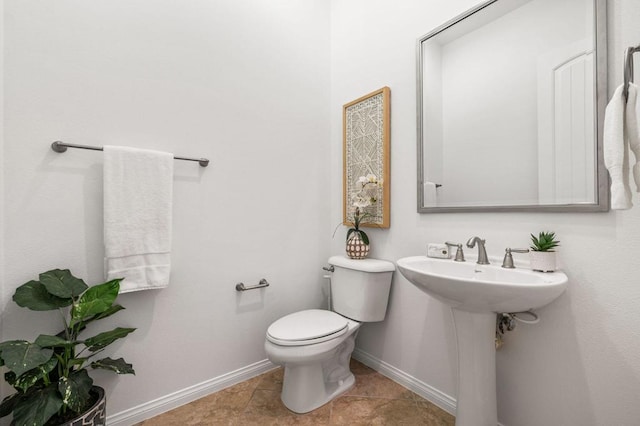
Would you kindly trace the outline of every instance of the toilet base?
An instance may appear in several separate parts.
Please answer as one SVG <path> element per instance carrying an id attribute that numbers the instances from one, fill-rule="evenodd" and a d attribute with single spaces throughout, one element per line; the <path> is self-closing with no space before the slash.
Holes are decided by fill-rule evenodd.
<path id="1" fill-rule="evenodd" d="M 351 373 L 345 378 L 331 386 L 332 389 L 326 389 L 320 373 L 320 378 L 317 371 L 293 372 L 289 368 L 289 375 L 295 379 L 287 381 L 287 370 L 285 370 L 285 378 L 281 398 L 284 405 L 290 410 L 299 414 L 303 414 L 319 408 L 350 389 L 355 385 L 355 376 Z"/>
<path id="2" fill-rule="evenodd" d="M 284 405 L 290 410 L 298 414 L 306 413 L 318 408 L 347 391 L 355 384 L 355 378 L 349 368 L 350 357 L 355 347 L 355 341 L 358 330 L 354 329 L 344 341 L 328 353 L 324 353 L 323 359 L 310 362 L 290 362 L 284 363 L 284 375 L 281 399 Z"/>

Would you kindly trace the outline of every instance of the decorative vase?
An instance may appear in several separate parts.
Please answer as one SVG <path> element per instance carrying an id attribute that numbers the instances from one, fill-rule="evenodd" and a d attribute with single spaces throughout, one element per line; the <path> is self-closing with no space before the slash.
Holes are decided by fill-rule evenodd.
<path id="1" fill-rule="evenodd" d="M 91 389 L 91 394 L 97 397 L 96 402 L 86 411 L 81 414 L 77 417 L 62 424 L 60 426 L 106 426 L 106 399 L 104 389 L 98 386 L 93 386 Z"/>
<path id="2" fill-rule="evenodd" d="M 530 251 L 530 263 L 531 269 L 535 271 L 548 272 L 552 272 L 556 270 L 556 252 L 550 251 L 545 252 L 539 251 Z"/>
<path id="3" fill-rule="evenodd" d="M 365 259 L 369 252 L 369 245 L 365 244 L 358 232 L 354 232 L 347 242 L 346 245 L 346 252 L 348 256 L 353 259 Z"/>

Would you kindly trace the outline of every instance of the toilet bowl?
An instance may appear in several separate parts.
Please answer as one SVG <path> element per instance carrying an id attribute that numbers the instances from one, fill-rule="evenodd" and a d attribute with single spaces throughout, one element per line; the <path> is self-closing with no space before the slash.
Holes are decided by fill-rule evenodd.
<path id="1" fill-rule="evenodd" d="M 265 341 L 265 350 L 270 361 L 275 364 L 284 366 L 284 377 L 281 398 L 285 406 L 295 413 L 305 413 L 320 407 L 346 391 L 355 384 L 355 379 L 349 368 L 350 357 L 355 347 L 356 337 L 362 322 L 382 321 L 385 316 L 392 274 L 396 266 L 390 262 L 374 259 L 354 260 L 339 256 L 333 256 L 328 261 L 335 268 L 331 278 L 331 287 L 334 311 L 313 309 L 296 312 L 278 319 L 268 328 Z"/>
<path id="2" fill-rule="evenodd" d="M 323 405 L 335 397 L 347 391 L 355 382 L 354 376 L 349 369 L 349 363 L 352 352 L 355 346 L 355 340 L 360 323 L 343 317 L 331 311 L 315 310 L 307 310 L 291 314 L 275 322 L 268 332 L 265 342 L 265 349 L 272 363 L 285 366 L 283 385 L 281 398 L 285 406 L 296 413 L 306 413 Z M 284 342 L 276 336 L 283 337 L 271 329 L 280 322 L 292 322 L 307 321 L 311 318 L 318 320 L 324 318 L 337 323 L 336 318 L 331 318 L 331 314 L 342 319 L 344 324 L 343 328 L 319 339 L 302 339 L 298 341 L 288 340 Z"/>

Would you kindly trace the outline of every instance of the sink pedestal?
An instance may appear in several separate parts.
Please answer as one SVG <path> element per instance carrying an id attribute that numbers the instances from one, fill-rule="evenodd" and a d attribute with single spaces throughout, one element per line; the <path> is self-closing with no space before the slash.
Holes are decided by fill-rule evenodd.
<path id="1" fill-rule="evenodd" d="M 524 268 L 512 269 L 499 267 L 499 259 L 493 259 L 494 264 L 480 265 L 469 262 L 456 262 L 449 259 L 436 259 L 423 256 L 411 256 L 397 260 L 398 268 L 404 277 L 421 290 L 451 307 L 454 321 L 458 351 L 458 371 L 456 426 L 497 426 L 495 342 L 496 312 L 521 312 L 540 308 L 552 302 L 565 291 L 568 281 L 567 276 L 561 272 L 543 273 Z"/>
<path id="2" fill-rule="evenodd" d="M 456 409 L 456 426 L 497 426 L 497 420 L 495 341 L 496 314 L 492 312 L 486 313 L 474 313 L 451 308 L 453 314 L 458 352 L 457 402 Z"/>

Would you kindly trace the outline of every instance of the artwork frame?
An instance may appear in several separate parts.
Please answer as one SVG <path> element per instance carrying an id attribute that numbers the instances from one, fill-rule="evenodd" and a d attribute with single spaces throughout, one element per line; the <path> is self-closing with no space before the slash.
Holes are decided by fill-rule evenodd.
<path id="1" fill-rule="evenodd" d="M 381 228 L 390 228 L 390 88 L 385 86 L 344 105 L 343 110 L 343 223 L 348 226 L 352 226 L 355 209 L 351 201 L 358 190 L 358 177 L 370 174 L 375 175 L 382 185 L 377 202 L 364 210 L 371 215 L 361 226 Z"/>

